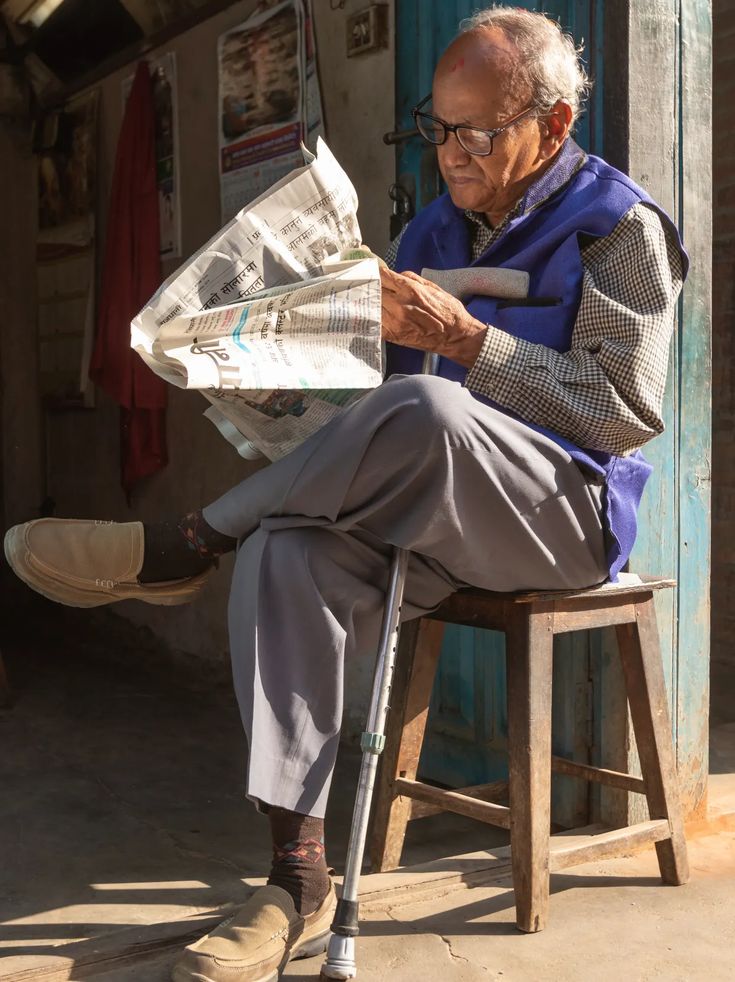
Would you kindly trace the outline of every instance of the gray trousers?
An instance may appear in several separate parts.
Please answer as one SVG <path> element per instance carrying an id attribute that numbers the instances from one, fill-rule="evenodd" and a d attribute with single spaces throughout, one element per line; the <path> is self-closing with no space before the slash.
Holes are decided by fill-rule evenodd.
<path id="1" fill-rule="evenodd" d="M 313 816 L 324 815 L 338 744 L 343 707 L 344 657 L 375 656 L 393 546 L 411 549 L 403 619 L 420 616 L 464 584 L 495 590 L 577 588 L 602 582 L 607 575 L 600 510 L 602 490 L 597 479 L 583 473 L 565 451 L 545 437 L 474 399 L 466 389 L 442 378 L 398 375 L 370 393 L 288 455 L 242 482 L 204 510 L 205 519 L 216 530 L 239 539 L 229 604 L 229 628 L 234 684 L 249 747 L 246 791 L 250 798 Z"/>

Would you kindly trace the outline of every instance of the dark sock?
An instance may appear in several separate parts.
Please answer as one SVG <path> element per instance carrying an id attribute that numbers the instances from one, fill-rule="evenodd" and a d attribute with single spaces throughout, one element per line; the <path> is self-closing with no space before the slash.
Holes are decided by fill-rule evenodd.
<path id="1" fill-rule="evenodd" d="M 288 892 L 293 899 L 297 910 L 303 917 L 311 913 L 319 907 L 329 892 L 330 880 L 325 856 L 323 819 L 303 815 L 273 806 L 266 806 L 270 823 L 273 845 L 273 861 L 268 884 L 279 886 Z"/>
<path id="2" fill-rule="evenodd" d="M 214 530 L 207 524 L 200 510 L 186 515 L 183 519 L 144 525 L 144 556 L 143 565 L 138 578 L 141 583 L 165 581 L 194 576 L 210 567 L 220 555 L 235 549 L 237 540 Z"/>

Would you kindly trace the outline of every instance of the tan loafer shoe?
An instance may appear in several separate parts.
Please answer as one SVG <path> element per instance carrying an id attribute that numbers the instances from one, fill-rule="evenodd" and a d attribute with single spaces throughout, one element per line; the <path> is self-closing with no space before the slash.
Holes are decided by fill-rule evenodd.
<path id="1" fill-rule="evenodd" d="M 172 982 L 274 982 L 289 960 L 312 956 L 326 951 L 336 902 L 333 885 L 321 906 L 313 913 L 303 917 L 297 913 L 292 897 L 279 886 L 266 886 L 258 889 L 238 912 L 218 926 L 215 930 L 185 949 L 183 957 L 172 969 Z"/>
<path id="2" fill-rule="evenodd" d="M 7 561 L 17 576 L 35 591 L 56 602 L 75 607 L 92 607 L 128 599 L 137 599 L 151 604 L 174 605 L 186 603 L 198 594 L 211 572 L 207 570 L 197 576 L 166 582 L 140 584 L 136 579 L 143 565 L 144 531 L 141 522 L 121 523 L 45 518 L 12 527 L 5 535 L 4 545 Z"/>

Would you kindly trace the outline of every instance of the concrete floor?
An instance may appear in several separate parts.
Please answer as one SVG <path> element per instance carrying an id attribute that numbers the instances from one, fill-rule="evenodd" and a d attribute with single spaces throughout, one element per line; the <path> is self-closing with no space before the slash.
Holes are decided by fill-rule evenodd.
<path id="1" fill-rule="evenodd" d="M 550 926 L 538 935 L 521 935 L 513 929 L 510 883 L 455 892 L 435 900 L 381 911 L 364 911 L 358 949 L 359 982 L 384 982 L 389 978 L 410 982 L 618 982 L 729 982 L 735 978 L 735 946 L 735 833 L 696 839 L 691 845 L 692 880 L 684 888 L 661 887 L 654 852 L 632 858 L 578 867 L 571 873 L 554 876 Z M 95 976 L 97 982 L 165 982 L 176 955 L 166 953 L 136 966 Z M 318 979 L 321 957 L 289 964 L 283 977 L 298 982 Z"/>
<path id="2" fill-rule="evenodd" d="M 241 901 L 268 869 L 267 824 L 242 797 L 243 737 L 227 678 L 202 678 L 151 657 L 147 664 L 121 646 L 116 652 L 100 649 L 100 637 L 81 639 L 73 615 L 43 604 L 21 632 L 4 643 L 3 653 L 16 694 L 14 707 L 0 712 L 0 855 L 0 980 L 61 980 L 93 977 L 100 982 L 158 982 L 167 978 L 184 930 L 201 930 L 208 911 Z M 581 867 L 554 877 L 550 927 L 538 936 L 523 936 L 514 931 L 511 882 L 449 890 L 439 885 L 418 903 L 372 900 L 363 910 L 363 928 L 359 943 L 360 980 L 373 982 L 391 975 L 402 980 L 552 980 L 556 982 L 657 979 L 711 982 L 735 979 L 735 833 L 730 831 L 691 842 L 692 883 L 679 889 L 661 887 L 653 853 Z M 410 825 L 404 863 L 416 864 L 449 855 L 502 846 L 505 834 L 448 814 Z M 332 863 L 344 855 L 358 757 L 348 748 L 342 755 L 327 823 Z M 726 702 L 718 685 L 717 732 L 712 746 L 717 780 L 731 787 L 735 760 L 735 700 Z M 318 977 L 320 958 L 290 965 L 284 977 L 303 980 Z M 149 927 L 170 924 L 174 931 Z"/>

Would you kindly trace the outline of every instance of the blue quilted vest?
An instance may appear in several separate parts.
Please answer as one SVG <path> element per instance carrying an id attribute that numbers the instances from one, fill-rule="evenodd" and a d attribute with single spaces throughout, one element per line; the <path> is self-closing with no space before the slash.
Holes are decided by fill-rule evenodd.
<path id="1" fill-rule="evenodd" d="M 580 168 L 581 150 L 569 139 L 548 171 L 528 189 L 519 215 L 511 220 L 504 232 L 479 259 L 472 263 L 469 224 L 462 210 L 453 205 L 448 194 L 439 197 L 412 220 L 401 240 L 395 269 L 420 273 L 423 267 L 445 269 L 472 266 L 507 267 L 526 271 L 530 274 L 529 299 L 519 302 L 476 296 L 468 299 L 465 306 L 474 317 L 522 339 L 568 352 L 581 297 L 583 270 L 580 254 L 580 237 L 607 237 L 630 208 L 641 201 L 654 207 L 678 240 L 686 273 L 688 261 L 673 223 L 645 192 L 622 173 L 595 156 L 588 156 Z M 652 469 L 639 450 L 625 457 L 579 447 L 554 432 L 521 418 L 522 422 L 552 439 L 583 467 L 605 478 L 605 514 L 610 544 L 607 556 L 611 580 L 615 580 L 633 548 L 637 531 L 637 511 L 642 493 Z M 388 344 L 387 373 L 414 374 L 420 372 L 423 352 Z M 438 375 L 464 384 L 468 370 L 448 359 L 440 358 Z M 515 417 L 520 417 L 483 396 L 473 393 L 477 399 Z"/>

